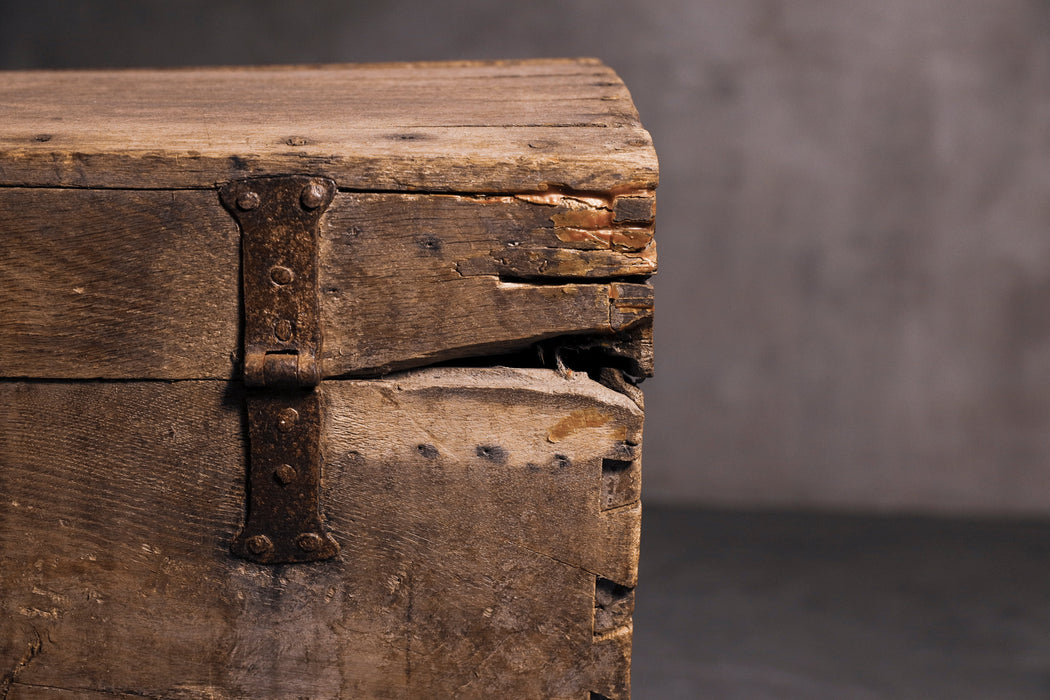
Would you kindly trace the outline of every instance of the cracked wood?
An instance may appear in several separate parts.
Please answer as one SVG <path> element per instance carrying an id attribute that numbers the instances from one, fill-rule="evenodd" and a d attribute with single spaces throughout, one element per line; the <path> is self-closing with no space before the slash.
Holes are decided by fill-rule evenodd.
<path id="1" fill-rule="evenodd" d="M 442 368 L 395 374 L 383 380 L 326 381 L 324 496 L 329 523 L 344 551 L 325 565 L 267 568 L 232 558 L 227 548 L 242 519 L 245 450 L 240 390 L 223 382 L 8 382 L 0 384 L 0 475 L 5 501 L 0 516 L 0 662 L 18 672 L 9 684 L 10 698 L 93 696 L 267 698 L 306 697 L 466 697 L 627 698 L 629 678 L 631 596 L 636 577 L 639 516 L 637 492 L 608 485 L 611 475 L 637 471 L 642 412 L 630 398 L 577 374 L 568 379 L 548 370 Z M 558 425 L 559 441 L 547 440 Z"/>
<path id="2" fill-rule="evenodd" d="M 654 274 L 656 266 L 651 227 L 629 244 L 616 244 L 604 239 L 565 240 L 557 219 L 571 213 L 581 225 L 581 213 L 611 219 L 613 204 L 560 196 L 540 202 L 513 196 L 474 197 L 431 195 L 347 194 L 337 197 L 322 225 L 322 312 L 326 329 L 325 372 L 330 375 L 377 372 L 455 358 L 521 350 L 537 340 L 566 335 L 611 335 L 651 320 L 652 304 L 621 307 L 626 287 L 643 297 L 650 288 L 643 284 L 614 284 L 611 280 Z M 339 329 L 332 341 L 329 329 Z"/>
<path id="3" fill-rule="evenodd" d="M 652 371 L 645 343 L 632 351 L 632 328 L 647 334 L 652 312 L 651 288 L 635 281 L 656 271 L 651 224 L 611 222 L 617 202 L 558 195 L 537 201 L 524 197 L 339 193 L 322 222 L 320 277 L 326 376 L 372 374 L 450 359 L 520 350 L 540 340 L 563 335 L 603 336 Z M 55 378 L 224 379 L 236 375 L 240 359 L 239 232 L 213 191 L 80 190 L 0 188 L 0 228 L 6 239 L 0 255 L 0 376 Z M 576 235 L 588 218 L 598 227 L 589 238 Z M 572 222 L 571 235 L 556 221 Z"/>

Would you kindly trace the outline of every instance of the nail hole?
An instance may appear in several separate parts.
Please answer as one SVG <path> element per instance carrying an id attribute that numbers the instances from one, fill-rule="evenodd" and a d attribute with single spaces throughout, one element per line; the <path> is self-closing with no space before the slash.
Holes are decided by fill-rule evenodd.
<path id="1" fill-rule="evenodd" d="M 476 449 L 476 455 L 482 458 L 498 464 L 504 464 L 507 460 L 508 454 L 506 450 L 500 446 L 490 445 L 479 445 Z"/>

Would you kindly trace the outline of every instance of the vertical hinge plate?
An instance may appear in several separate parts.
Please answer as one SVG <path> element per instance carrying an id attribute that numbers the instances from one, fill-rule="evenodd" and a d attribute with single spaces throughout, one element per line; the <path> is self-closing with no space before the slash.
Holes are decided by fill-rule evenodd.
<path id="1" fill-rule="evenodd" d="M 221 200 L 240 225 L 242 232 L 242 282 L 244 310 L 244 377 L 247 386 L 316 386 L 321 378 L 319 363 L 321 342 L 317 265 L 319 220 L 335 194 L 335 183 L 328 179 L 303 176 L 286 176 L 247 179 L 232 182 L 221 189 Z"/>
<path id="2" fill-rule="evenodd" d="M 271 564 L 315 561 L 335 557 L 340 547 L 323 526 L 320 507 L 322 403 L 320 392 L 321 335 L 318 284 L 318 243 L 320 218 L 335 196 L 335 183 L 325 178 L 302 176 L 278 176 L 233 181 L 220 190 L 220 199 L 240 225 L 242 236 L 242 285 L 244 309 L 244 379 L 246 384 L 250 450 L 246 523 L 231 545 L 234 554 L 256 562 Z"/>
<path id="3" fill-rule="evenodd" d="M 233 554 L 264 564 L 296 563 L 323 560 L 336 556 L 339 545 L 325 529 L 321 519 L 320 502 L 320 443 L 322 426 L 320 389 L 312 388 L 277 392 L 250 390 L 247 398 L 250 448 L 248 483 L 249 496 L 246 522 L 232 543 Z"/>

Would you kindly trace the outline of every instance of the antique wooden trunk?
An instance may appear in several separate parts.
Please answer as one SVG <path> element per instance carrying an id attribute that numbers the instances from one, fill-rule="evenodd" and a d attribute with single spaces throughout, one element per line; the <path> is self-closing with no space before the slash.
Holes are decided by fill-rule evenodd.
<path id="1" fill-rule="evenodd" d="M 627 698 L 638 543 L 642 396 L 636 384 L 652 370 L 651 344 L 655 154 L 622 82 L 597 60 L 110 72 L 12 72 L 0 80 L 0 698 Z"/>

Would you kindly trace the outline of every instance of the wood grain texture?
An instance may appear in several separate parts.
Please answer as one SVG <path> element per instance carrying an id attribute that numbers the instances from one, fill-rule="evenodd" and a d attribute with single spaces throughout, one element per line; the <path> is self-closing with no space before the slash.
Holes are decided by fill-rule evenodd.
<path id="1" fill-rule="evenodd" d="M 322 313 L 326 332 L 324 362 L 326 375 L 370 373 L 458 358 L 519 350 L 548 337 L 587 334 L 607 336 L 651 319 L 652 307 L 626 306 L 625 296 L 610 279 L 651 275 L 656 267 L 652 230 L 612 225 L 612 206 L 605 202 L 561 196 L 542 198 L 372 194 L 343 194 L 337 197 L 322 223 Z M 646 284 L 628 284 L 622 288 L 651 290 Z"/>
<path id="2" fill-rule="evenodd" d="M 566 379 L 546 370 L 444 368 L 392 375 L 384 380 L 326 381 L 324 509 L 343 550 L 337 560 L 313 565 L 264 567 L 233 559 L 226 550 L 242 519 L 245 448 L 240 391 L 222 382 L 0 383 L 0 481 L 4 486 L 0 525 L 0 661 L 9 698 L 75 697 L 262 698 L 542 697 L 587 700 L 592 692 L 614 699 L 628 697 L 631 594 L 635 583 L 639 510 L 630 479 L 637 479 L 641 410 L 630 399 L 585 378 Z M 620 489 L 609 485 L 617 472 L 632 474 Z"/>
<path id="3" fill-rule="evenodd" d="M 223 210 L 215 193 L 190 191 L 118 191 L 0 188 L 0 377 L 91 378 L 230 378 L 239 346 L 240 233 L 234 220 Z"/>
<path id="4" fill-rule="evenodd" d="M 615 205 L 609 200 L 552 194 L 538 197 L 339 193 L 322 222 L 320 277 L 326 375 L 371 374 L 473 355 L 520 350 L 539 340 L 564 335 L 602 335 L 651 370 L 651 357 L 628 342 L 632 329 L 647 324 L 653 312 L 649 286 L 612 280 L 644 277 L 656 271 L 652 224 L 613 223 Z M 225 378 L 238 375 L 241 315 L 238 228 L 211 191 L 68 190 L 0 187 L 0 377 L 172 379 Z"/>
<path id="5" fill-rule="evenodd" d="M 594 59 L 471 63 L 352 65 L 322 67 L 165 70 L 0 72 L 0 185 L 145 188 L 196 188 L 242 177 L 293 172 L 329 176 L 348 189 L 462 192 L 541 192 L 556 186 L 582 191 L 629 191 L 653 189 L 657 183 L 657 162 L 648 133 L 642 128 L 628 92 L 615 73 Z"/>

